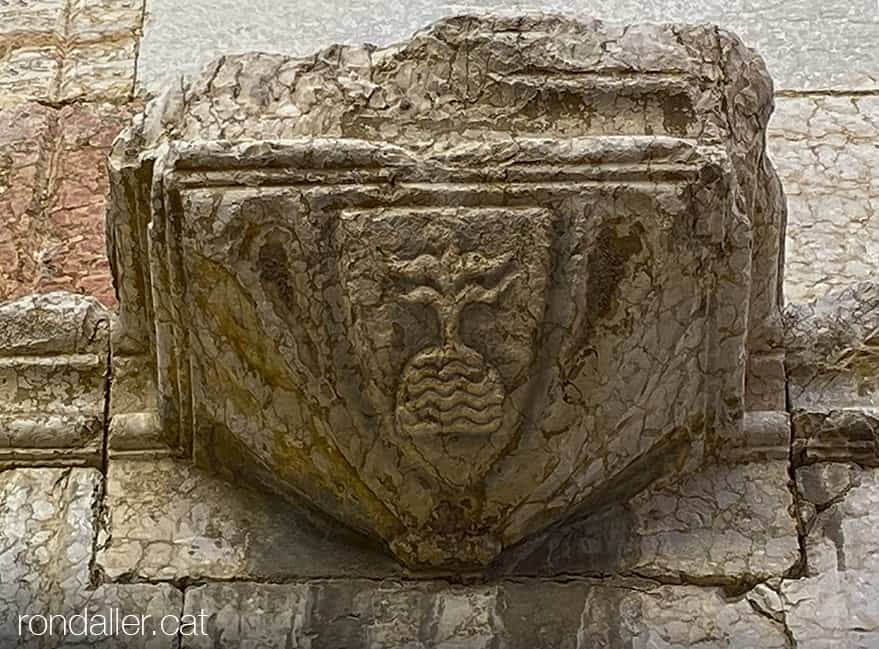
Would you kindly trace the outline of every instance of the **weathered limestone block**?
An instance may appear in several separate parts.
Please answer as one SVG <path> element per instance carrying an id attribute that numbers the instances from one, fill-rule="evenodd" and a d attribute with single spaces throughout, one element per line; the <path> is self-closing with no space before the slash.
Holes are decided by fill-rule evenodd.
<path id="1" fill-rule="evenodd" d="M 110 459 L 104 508 L 105 514 L 96 561 L 97 568 L 109 580 L 162 580 L 243 579 L 277 581 L 290 578 L 360 576 L 380 578 L 402 574 L 396 563 L 371 542 L 315 512 L 240 486 L 234 486 L 182 461 L 166 458 L 145 460 Z"/>
<path id="2" fill-rule="evenodd" d="M 62 292 L 39 294 L 0 304 L 0 466 L 55 463 L 67 465 L 98 464 L 101 455 L 108 362 L 110 314 L 93 298 Z"/>
<path id="3" fill-rule="evenodd" d="M 111 143 L 131 114 L 131 109 L 105 104 L 74 104 L 54 110 L 31 102 L 0 111 L 0 203 L 3 219 L 0 231 L 0 301 L 56 290 L 69 290 L 91 295 L 110 307 L 115 301 L 106 252 L 105 217 L 107 185 L 106 157 Z"/>
<path id="4" fill-rule="evenodd" d="M 62 610 L 75 615 L 87 611 L 94 625 L 96 618 L 99 632 L 76 636 L 80 628 L 74 626 L 66 635 L 60 634 L 55 644 L 41 645 L 40 649 L 49 647 L 63 649 L 181 649 L 179 634 L 172 632 L 182 615 L 184 603 L 183 592 L 168 584 L 104 584 L 95 588 L 68 595 Z M 117 621 L 112 633 L 100 633 L 100 618 Z M 136 616 L 138 622 L 136 627 L 130 617 L 128 626 L 124 632 L 121 626 L 122 616 Z"/>
<path id="5" fill-rule="evenodd" d="M 110 458 L 102 543 L 95 565 L 110 579 L 158 580 L 205 579 L 284 581 L 289 579 L 359 577 L 379 579 L 402 574 L 398 566 L 375 547 L 312 513 L 219 479 L 178 459 L 128 460 L 121 454 Z M 563 574 L 589 576 L 636 574 L 665 581 L 686 580 L 736 588 L 789 573 L 799 562 L 799 546 L 787 462 L 777 461 L 708 468 L 670 486 L 648 489 L 630 501 L 579 522 L 559 526 L 503 553 L 488 569 L 489 578 L 523 578 Z"/>
<path id="6" fill-rule="evenodd" d="M 2 75 L 0 75 L 0 107 L 13 106 L 24 101 L 45 99 L 53 95 L 62 63 L 60 54 L 52 48 L 33 46 L 14 47 L 2 53 Z"/>
<path id="7" fill-rule="evenodd" d="M 120 637 L 102 637 L 98 632 L 85 638 L 59 632 L 42 634 L 41 621 L 33 625 L 34 635 L 26 631 L 19 636 L 19 616 L 80 615 L 86 608 L 93 614 L 108 614 L 110 609 L 131 613 L 156 616 L 156 620 L 167 614 L 181 615 L 183 603 L 182 593 L 172 586 L 139 584 L 127 585 L 106 584 L 93 587 L 90 572 L 93 559 L 102 488 L 101 474 L 95 469 L 30 468 L 0 471 L 0 622 L 0 646 L 24 649 L 43 649 L 87 647 L 109 648 L 122 646 L 133 649 L 171 649 L 177 647 L 176 637 L 153 636 L 150 632 L 145 637 L 125 638 L 127 643 L 120 646 Z"/>
<path id="8" fill-rule="evenodd" d="M 61 79 L 57 93 L 60 101 L 68 101 L 85 99 L 97 99 L 107 101 L 124 101 L 133 96 L 134 84 L 134 70 L 138 41 L 135 34 L 127 34 L 119 40 L 89 42 L 75 45 L 67 50 L 62 66 Z"/>
<path id="9" fill-rule="evenodd" d="M 876 605 L 879 594 L 879 544 L 875 532 L 879 523 L 879 477 L 874 469 L 861 469 L 853 465 L 837 464 L 817 464 L 797 469 L 797 482 L 802 500 L 802 515 L 806 530 L 806 572 L 803 578 L 783 581 L 781 589 L 787 626 L 800 649 L 870 648 L 879 645 L 879 616 Z"/>
<path id="10" fill-rule="evenodd" d="M 22 2 L 15 5 L 4 3 L 0 8 L 0 35 L 6 37 L 22 31 L 49 32 L 63 27 L 63 17 L 62 13 L 67 0 L 31 0 L 26 3 Z"/>
<path id="11" fill-rule="evenodd" d="M 313 649 L 490 649 L 560 649 L 649 647 L 653 649 L 680 649 L 705 646 L 714 649 L 780 649 L 789 647 L 782 625 L 754 611 L 744 598 L 728 599 L 715 589 L 683 586 L 661 586 L 644 581 L 554 583 L 546 581 L 503 582 L 489 586 L 456 587 L 440 582 L 426 582 L 419 585 L 351 580 L 277 585 L 243 583 L 211 584 L 186 590 L 185 611 L 195 614 L 203 610 L 209 616 L 208 637 L 185 638 L 182 646 L 188 649 L 237 649 L 244 646 L 268 649 L 307 646 Z"/>
<path id="12" fill-rule="evenodd" d="M 0 471 L 0 553 L 0 634 L 7 640 L 17 634 L 18 614 L 53 612 L 53 606 L 58 604 L 58 586 L 74 591 L 87 589 L 89 582 L 88 566 L 92 557 L 94 529 L 100 495 L 100 474 L 95 469 L 17 469 Z"/>
<path id="13" fill-rule="evenodd" d="M 784 391 L 779 305 L 784 206 L 780 185 L 765 155 L 765 128 L 772 106 L 772 87 L 761 60 L 734 37 L 714 28 L 675 25 L 618 27 L 554 16 L 450 18 L 389 49 L 336 47 L 304 60 L 261 54 L 225 57 L 151 104 L 117 143 L 111 158 L 110 250 L 120 302 L 113 356 L 149 366 L 155 380 L 157 425 L 176 451 L 227 475 L 251 475 L 297 499 L 303 497 L 360 531 L 381 539 L 410 567 L 477 567 L 546 525 L 626 500 L 653 482 L 739 453 L 746 444 L 745 415 L 782 408 Z M 126 411 L 111 403 L 114 435 L 125 440 Z M 132 426 L 151 420 L 138 403 Z"/>
<path id="14" fill-rule="evenodd" d="M 800 560 L 796 514 L 790 489 L 787 462 L 775 461 L 722 467 L 712 467 L 682 479 L 676 484 L 646 490 L 627 503 L 615 506 L 588 519 L 541 534 L 504 554 L 493 569 L 496 574 L 513 576 L 633 574 L 667 581 L 677 579 L 735 587 L 781 576 L 795 568 Z"/>

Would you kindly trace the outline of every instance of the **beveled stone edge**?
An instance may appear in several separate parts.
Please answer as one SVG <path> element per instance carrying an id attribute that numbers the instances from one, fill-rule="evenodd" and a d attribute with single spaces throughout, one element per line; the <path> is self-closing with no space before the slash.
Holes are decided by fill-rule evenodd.
<path id="1" fill-rule="evenodd" d="M 102 465 L 102 446 L 97 444 L 92 446 L 47 448 L 11 448 L 0 450 L 0 470 L 27 468 L 42 468 L 46 467 L 69 468 L 93 468 L 100 469 Z"/>
<path id="2" fill-rule="evenodd" d="M 30 466 L 88 466 L 99 467 L 102 463 L 104 436 L 104 421 L 102 413 L 51 411 L 43 412 L 24 412 L 0 413 L 0 469 Z"/>

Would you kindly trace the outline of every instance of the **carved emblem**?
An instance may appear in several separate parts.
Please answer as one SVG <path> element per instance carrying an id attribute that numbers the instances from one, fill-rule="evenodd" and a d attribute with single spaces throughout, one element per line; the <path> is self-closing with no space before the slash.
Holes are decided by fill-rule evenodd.
<path id="1" fill-rule="evenodd" d="M 512 271 L 512 252 L 489 258 L 477 251 L 462 253 L 453 241 L 439 258 L 425 253 L 412 260 L 391 260 L 390 272 L 404 284 L 414 284 L 413 288 L 400 296 L 402 300 L 431 307 L 437 316 L 441 333 L 441 344 L 422 349 L 405 364 L 397 391 L 396 424 L 400 434 L 410 437 L 419 453 L 429 456 L 454 452 L 454 446 L 465 452 L 474 437 L 480 445 L 502 426 L 505 390 L 497 370 L 476 350 L 464 344 L 460 337 L 460 320 L 463 309 L 473 303 L 494 304 L 517 276 Z"/>
<path id="2" fill-rule="evenodd" d="M 537 348 L 534 344 L 543 317 L 551 244 L 551 213 L 538 208 L 404 208 L 352 211 L 341 218 L 340 261 L 352 315 L 347 325 L 366 380 L 376 386 L 370 393 L 377 411 L 389 410 L 394 417 L 381 419 L 381 433 L 396 444 L 423 471 L 450 490 L 465 489 L 483 477 L 506 448 L 529 406 L 523 399 Z"/>
<path id="3" fill-rule="evenodd" d="M 385 542 L 411 568 L 485 565 L 501 551 L 552 524 L 624 500 L 647 485 L 719 455 L 739 438 L 744 412 L 783 402 L 783 381 L 769 389 L 762 376 L 784 376 L 776 353 L 778 274 L 785 202 L 763 151 L 771 91 L 756 64 L 747 66 L 747 94 L 733 81 L 723 57 L 752 57 L 734 43 L 716 47 L 723 34 L 649 27 L 617 42 L 610 53 L 603 25 L 554 17 L 499 19 L 469 18 L 443 22 L 392 50 L 295 60 L 225 57 L 199 81 L 155 102 L 117 145 L 112 166 L 111 236 L 120 301 L 112 358 L 139 354 L 155 381 L 157 418 L 171 445 L 201 465 L 257 478 Z M 747 385 L 759 385 L 775 401 L 745 393 Z M 239 87 L 269 87 L 265 93 L 230 91 Z"/>

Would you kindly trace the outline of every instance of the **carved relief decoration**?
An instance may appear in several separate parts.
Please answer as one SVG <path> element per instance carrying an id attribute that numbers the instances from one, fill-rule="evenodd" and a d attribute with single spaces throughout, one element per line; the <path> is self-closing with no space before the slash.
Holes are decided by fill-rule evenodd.
<path id="1" fill-rule="evenodd" d="M 401 46 L 383 52 L 342 48 L 307 61 L 249 55 L 224 59 L 182 94 L 170 90 L 118 141 L 110 168 L 115 182 L 110 219 L 121 317 L 113 334 L 114 355 L 140 358 L 154 370 L 159 420 L 170 445 L 229 476 L 249 475 L 386 542 L 410 568 L 473 567 L 488 564 L 506 547 L 553 523 L 581 515 L 715 458 L 739 442 L 745 412 L 771 409 L 777 386 L 750 370 L 776 362 L 777 272 L 784 202 L 761 146 L 772 93 L 759 60 L 754 59 L 750 103 L 730 104 L 731 83 L 721 73 L 727 57 L 754 56 L 729 36 L 702 28 L 651 28 L 619 43 L 613 62 L 594 46 L 609 37 L 603 25 L 545 16 L 524 19 L 464 18 L 445 20 Z"/>

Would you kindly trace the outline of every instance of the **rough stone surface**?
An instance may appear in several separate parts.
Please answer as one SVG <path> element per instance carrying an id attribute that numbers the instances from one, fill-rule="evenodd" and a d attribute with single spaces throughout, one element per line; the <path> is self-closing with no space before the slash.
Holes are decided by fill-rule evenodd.
<path id="1" fill-rule="evenodd" d="M 107 190 L 106 156 L 111 143 L 131 113 L 131 109 L 105 104 L 74 104 L 57 110 L 31 103 L 0 111 L 0 140 L 4 149 L 0 161 L 0 207 L 3 211 L 3 226 L 0 230 L 0 301 L 33 293 L 63 289 L 92 294 L 110 307 L 115 301 L 106 253 L 105 218 L 105 197 Z"/>
<path id="2" fill-rule="evenodd" d="M 51 128 L 55 111 L 37 104 L 23 104 L 13 108 L 0 111 L 0 210 L 3 216 L 0 231 L 0 301 L 31 292 L 38 262 L 32 242 L 43 226 L 41 207 L 45 190 L 46 171 L 51 154 Z"/>
<path id="3" fill-rule="evenodd" d="M 794 434 L 792 459 L 797 464 L 826 461 L 854 461 L 866 466 L 879 466 L 879 408 L 829 408 L 821 410 L 803 411 L 794 415 L 792 427 Z"/>
<path id="4" fill-rule="evenodd" d="M 65 589 L 70 591 L 85 590 L 89 584 L 89 563 L 92 557 L 95 528 L 101 483 L 98 471 L 91 469 L 17 469 L 0 472 L 0 576 L 0 628 L 7 639 L 16 630 L 17 612 L 49 612 Z"/>
<path id="5" fill-rule="evenodd" d="M 717 458 L 744 438 L 744 412 L 778 408 L 784 393 L 778 308 L 784 209 L 780 185 L 764 153 L 765 128 L 771 109 L 771 83 L 760 60 L 732 36 L 709 27 L 641 25 L 623 28 L 553 16 L 520 18 L 449 18 L 390 50 L 335 49 L 304 60 L 258 55 L 224 58 L 151 105 L 117 143 L 112 158 L 111 251 L 121 303 L 114 349 L 156 362 L 158 409 L 171 443 L 200 464 L 233 474 L 248 473 L 308 499 L 352 526 L 384 540 L 411 567 L 484 566 L 503 549 L 566 515 L 625 500 L 653 480 Z"/>
<path id="6" fill-rule="evenodd" d="M 879 645 L 879 623 L 875 603 L 879 597 L 879 546 L 875 532 L 879 523 L 879 476 L 874 468 L 865 470 L 851 465 L 831 464 L 818 464 L 797 470 L 797 481 L 802 499 L 802 515 L 806 531 L 806 575 L 800 579 L 783 581 L 781 590 L 786 621 L 799 649 L 828 649 L 839 647 L 865 649 Z"/>
<path id="7" fill-rule="evenodd" d="M 0 304 L 0 355 L 20 357 L 35 356 L 106 354 L 109 330 L 109 313 L 93 298 L 60 291 L 47 294 L 33 295 Z"/>
<path id="8" fill-rule="evenodd" d="M 54 48 L 36 45 L 15 47 L 3 52 L 2 61 L 2 75 L 0 75 L 0 108 L 9 107 L 31 99 L 46 100 L 57 94 L 57 82 L 62 63 L 61 56 Z"/>
<path id="9" fill-rule="evenodd" d="M 120 622 L 123 616 L 136 616 L 137 626 L 130 617 L 127 631 L 123 631 L 118 621 L 113 634 L 91 633 L 81 638 L 69 633 L 66 637 L 61 632 L 55 643 L 41 644 L 38 649 L 54 648 L 63 649 L 179 649 L 181 645 L 179 635 L 173 631 L 182 616 L 183 606 L 183 592 L 168 584 L 102 584 L 93 589 L 80 590 L 67 596 L 61 610 L 67 611 L 67 615 L 80 614 L 86 609 L 93 618 L 99 614 L 108 618 L 113 614 Z M 78 632 L 77 627 L 73 627 L 74 633 Z M 194 634 L 197 627 L 191 627 Z"/>
<path id="10" fill-rule="evenodd" d="M 362 575 L 379 578 L 401 573 L 399 568 L 374 545 L 316 513 L 293 508 L 284 501 L 213 477 L 185 462 L 165 458 L 147 461 L 118 459 L 110 460 L 105 503 L 105 520 L 96 564 L 99 570 L 110 580 L 175 580 L 230 579 L 277 580 L 295 577 L 316 577 Z"/>
<path id="11" fill-rule="evenodd" d="M 379 549 L 364 546 L 363 540 L 338 531 L 312 514 L 291 512 L 287 503 L 228 483 L 173 459 L 139 460 L 111 460 L 106 511 L 105 546 L 99 554 L 97 564 L 110 579 L 261 579 L 276 581 L 294 578 L 358 576 L 376 579 L 401 572 Z M 586 575 L 638 574 L 664 580 L 683 579 L 726 586 L 782 576 L 800 560 L 796 524 L 786 462 L 708 468 L 676 485 L 644 492 L 631 502 L 576 524 L 561 526 L 506 552 L 490 569 L 491 576 L 526 577 L 569 574 Z M 362 549 L 345 549 L 349 541 Z"/>
<path id="12" fill-rule="evenodd" d="M 863 282 L 849 288 L 830 292 L 826 295 L 807 303 L 789 305 L 784 314 L 786 359 L 790 405 L 793 412 L 836 408 L 879 407 L 879 284 Z"/>
<path id="13" fill-rule="evenodd" d="M 0 646 L 24 649 L 44 649 L 86 647 L 108 649 L 121 646 L 134 649 L 160 649 L 177 647 L 176 638 L 154 637 L 151 633 L 121 645 L 119 637 L 101 637 L 98 633 L 83 639 L 57 632 L 51 637 L 39 637 L 28 634 L 19 635 L 19 615 L 43 616 L 81 614 L 86 607 L 94 614 L 115 609 L 139 615 L 155 615 L 157 621 L 165 614 L 180 615 L 183 606 L 182 593 L 169 585 L 92 585 L 90 573 L 101 494 L 101 474 L 93 469 L 35 469 L 0 470 L 0 620 Z"/>
<path id="14" fill-rule="evenodd" d="M 136 56 L 143 14 L 143 0 L 14 0 L 0 5 L 0 107 L 31 99 L 49 102 L 80 100 L 128 100 L 133 90 Z"/>
<path id="15" fill-rule="evenodd" d="M 93 614 L 108 615 L 111 609 L 138 615 L 150 615 L 156 623 L 166 614 L 180 615 L 183 607 L 182 593 L 171 585 L 123 584 L 93 585 L 91 573 L 102 489 L 102 475 L 95 469 L 27 468 L 0 471 L 0 644 L 3 648 L 34 649 L 77 648 L 174 649 L 178 647 L 177 638 L 151 633 L 158 628 L 151 625 L 145 637 L 130 638 L 106 637 L 96 633 L 84 638 L 57 632 L 51 636 L 19 635 L 19 615 L 41 616 L 81 614 L 85 608 Z M 34 628 L 38 633 L 42 627 L 37 624 Z"/>
<path id="16" fill-rule="evenodd" d="M 789 215 L 785 256 L 785 298 L 790 303 L 808 302 L 877 276 L 879 268 L 879 180 L 873 171 L 879 162 L 879 96 L 838 96 L 781 97 L 776 100 L 776 112 L 770 124 L 769 149 L 784 185 Z"/>
<path id="17" fill-rule="evenodd" d="M 711 22 L 740 34 L 746 43 L 765 55 L 770 71 L 782 89 L 875 89 L 879 80 L 879 60 L 872 45 L 879 40 L 879 24 L 873 0 L 831 0 L 819 4 L 806 0 L 793 0 L 783 3 L 747 0 L 690 2 L 679 0 L 658 0 L 646 3 L 629 0 L 524 0 L 501 1 L 413 0 L 403 5 L 379 2 L 353 4 L 301 0 L 294 5 L 265 2 L 253 2 L 244 14 L 236 0 L 178 2 L 174 0 L 151 0 L 144 30 L 144 39 L 138 67 L 138 82 L 147 92 L 158 93 L 170 84 L 173 70 L 185 66 L 199 66 L 220 55 L 248 51 L 268 51 L 304 56 L 335 43 L 388 45 L 401 40 L 426 23 L 450 14 L 503 11 L 513 13 L 550 11 L 587 16 L 624 23 L 681 21 L 690 23 Z"/>
<path id="18" fill-rule="evenodd" d="M 184 647 L 194 649 L 282 648 L 308 646 L 314 649 L 399 649 L 583 649 L 593 647 L 671 649 L 701 647 L 716 649 L 785 649 L 789 647 L 781 625 L 755 612 L 744 598 L 729 599 L 713 588 L 661 586 L 647 582 L 504 582 L 489 586 L 460 587 L 432 581 L 421 585 L 350 580 L 283 585 L 266 585 L 243 583 L 205 585 L 186 591 L 186 610 L 193 613 L 204 610 L 209 616 L 209 638 L 184 639 Z"/>
<path id="19" fill-rule="evenodd" d="M 544 2 L 386 3 L 250 3 L 150 0 L 145 42 L 139 45 L 144 0 L 0 0 L 0 301 L 59 288 L 88 293 L 110 306 L 115 298 L 104 259 L 104 159 L 109 143 L 125 120 L 138 56 L 140 87 L 153 95 L 162 89 L 160 78 L 219 55 L 258 49 L 304 56 L 333 42 L 397 42 L 429 19 L 466 11 L 564 10 L 625 21 L 708 20 L 733 29 L 765 56 L 778 91 L 767 145 L 788 193 L 785 341 L 791 416 L 788 426 L 782 345 L 750 360 L 744 435 L 723 439 L 721 464 L 654 488 L 592 516 L 554 527 L 505 552 L 484 575 L 466 575 L 465 585 L 409 580 L 389 556 L 324 517 L 238 483 L 228 484 L 170 456 L 153 368 L 120 327 L 115 332 L 107 447 L 102 449 L 108 314 L 95 302 L 57 293 L 0 305 L 0 467 L 39 463 L 41 468 L 0 470 L 0 647 L 179 648 L 179 637 L 56 639 L 17 638 L 14 621 L 17 614 L 116 610 L 159 617 L 183 612 L 185 594 L 169 583 L 110 583 L 167 580 L 186 587 L 186 610 L 211 612 L 208 638 L 185 638 L 184 647 L 506 648 L 796 647 L 800 649 L 875 648 L 879 645 L 876 510 L 879 456 L 879 406 L 876 395 L 879 294 L 873 284 L 855 284 L 879 274 L 879 240 L 876 235 L 877 27 L 875 2 L 657 2 L 550 0 Z M 257 57 L 272 83 L 234 84 L 229 58 L 183 110 L 172 101 L 165 113 L 175 138 L 305 135 L 340 122 L 319 123 L 324 105 L 343 105 L 318 73 L 304 81 L 271 57 Z M 353 72 L 340 82 L 349 96 L 362 92 L 377 113 L 397 109 L 393 99 L 362 89 L 360 68 L 382 56 L 346 49 L 326 53 L 316 67 L 348 66 Z M 630 109 L 616 105 L 590 115 L 596 133 L 625 132 Z M 489 85 L 454 66 L 479 60 L 479 48 L 441 62 L 474 89 Z M 643 119 L 657 134 L 681 122 L 680 105 Z M 650 37 L 637 28 L 607 46 L 616 59 L 629 42 Z M 98 471 L 69 466 L 101 463 L 109 456 L 108 500 Z M 573 77 L 553 88 L 557 106 L 583 81 Z M 792 449 L 797 499 L 793 498 L 785 459 Z M 253 112 L 271 112 L 282 107 L 251 134 Z M 805 553 L 800 556 L 793 510 L 797 504 Z M 538 111 L 527 116 L 536 133 L 548 130 Z M 765 89 L 737 87 L 733 104 Z M 298 88 L 297 115 L 290 114 L 287 88 Z M 420 115 L 419 97 L 406 96 L 410 110 Z M 644 578 L 701 585 L 661 586 Z M 567 63 L 582 55 L 573 47 L 560 58 Z M 130 255 L 142 254 L 147 242 L 136 239 Z M 297 285 L 280 297 L 295 305 Z M 539 249 L 527 241 L 527 255 L 538 259 Z M 309 125 L 293 134 L 285 129 L 295 122 Z M 174 121 L 187 110 L 193 118 L 182 125 Z M 203 181 L 216 182 L 216 171 L 205 171 Z M 586 120 L 571 110 L 569 124 Z M 131 185 L 131 197 L 150 187 Z M 291 581 L 282 585 L 237 580 Z M 462 269 L 449 264 L 446 279 Z"/>
<path id="20" fill-rule="evenodd" d="M 125 101 L 132 97 L 133 91 L 133 69 L 136 58 L 137 42 L 134 38 L 125 38 L 120 41 L 100 41 L 75 45 L 68 50 L 62 65 L 61 81 L 57 93 L 58 100 L 63 102 L 86 98 L 107 101 Z"/>
<path id="21" fill-rule="evenodd" d="M 43 244 L 41 259 L 46 277 L 36 287 L 41 291 L 61 288 L 80 291 L 94 296 L 110 307 L 115 302 L 106 251 L 105 219 L 107 184 L 106 157 L 112 142 L 131 114 L 131 109 L 104 104 L 65 106 L 58 114 L 59 134 L 50 184 L 48 188 L 47 217 L 50 228 L 49 240 Z"/>
<path id="22" fill-rule="evenodd" d="M 62 292 L 52 292 L 0 304 L 0 466 L 47 463 L 96 464 L 100 461 L 103 434 L 109 343 L 110 314 L 93 298 Z"/>
<path id="23" fill-rule="evenodd" d="M 577 574 L 596 575 L 633 574 L 666 580 L 683 579 L 698 583 L 733 584 L 749 583 L 780 576 L 793 569 L 800 560 L 796 515 L 789 486 L 788 463 L 776 461 L 725 467 L 714 466 L 669 486 L 646 491 L 625 505 L 617 506 L 579 523 L 568 525 L 533 539 L 503 555 L 495 569 L 498 574 L 526 576 Z"/>

